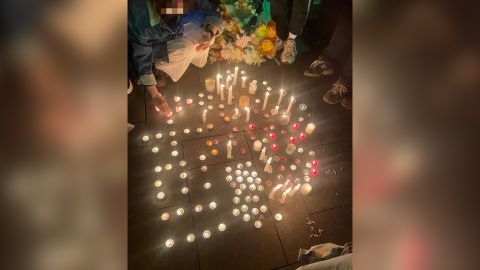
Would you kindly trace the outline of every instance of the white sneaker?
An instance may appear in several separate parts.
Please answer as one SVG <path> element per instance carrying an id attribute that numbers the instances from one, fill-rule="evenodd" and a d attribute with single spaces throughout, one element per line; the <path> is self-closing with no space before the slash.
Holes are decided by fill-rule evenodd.
<path id="1" fill-rule="evenodd" d="M 281 55 L 281 62 L 284 64 L 293 64 L 297 53 L 294 39 L 286 39 L 288 40 L 284 42 L 284 49 Z"/>

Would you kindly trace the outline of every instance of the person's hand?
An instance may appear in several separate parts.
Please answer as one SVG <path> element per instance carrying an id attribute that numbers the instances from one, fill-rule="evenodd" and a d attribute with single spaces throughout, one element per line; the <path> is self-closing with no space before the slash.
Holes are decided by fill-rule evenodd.
<path id="1" fill-rule="evenodd" d="M 213 37 L 211 33 L 212 32 L 205 31 L 202 36 L 202 38 L 203 42 L 198 44 L 196 47 L 196 51 L 203 51 L 208 48 L 209 48 L 211 41 Z"/>
<path id="2" fill-rule="evenodd" d="M 153 103 L 156 111 L 161 113 L 164 117 L 169 118 L 172 114 L 172 113 L 164 96 L 161 95 L 158 91 L 156 87 L 157 86 L 152 85 L 151 86 L 147 86 L 147 90 L 148 90 L 152 98 Z"/>

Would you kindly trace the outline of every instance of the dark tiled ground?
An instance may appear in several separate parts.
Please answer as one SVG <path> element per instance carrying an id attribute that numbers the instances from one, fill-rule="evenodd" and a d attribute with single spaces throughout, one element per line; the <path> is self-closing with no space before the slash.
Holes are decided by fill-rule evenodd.
<path id="1" fill-rule="evenodd" d="M 250 136 L 254 135 L 260 138 L 266 135 L 262 128 L 272 122 L 261 115 L 252 113 L 251 119 L 257 124 L 256 130 L 248 131 L 242 121 L 233 121 L 226 125 L 217 115 L 217 98 L 211 101 L 215 108 L 208 117 L 215 126 L 214 131 L 198 134 L 194 131 L 198 127 L 207 128 L 201 123 L 198 91 L 208 94 L 204 89 L 203 78 L 214 76 L 220 70 L 226 70 L 225 64 L 208 65 L 202 69 L 191 67 L 179 82 L 164 89 L 171 107 L 175 109 L 173 96 L 193 97 L 195 101 L 188 109 L 176 115 L 174 126 L 170 126 L 161 121 L 153 110 L 148 97 L 139 87 L 128 96 L 129 112 L 129 122 L 137 126 L 129 134 L 129 269 L 294 269 L 299 266 L 297 262 L 298 249 L 325 242 L 343 244 L 352 240 L 351 183 L 352 168 L 351 164 L 351 112 L 339 106 L 326 105 L 321 99 L 334 79 L 310 79 L 303 76 L 304 69 L 315 56 L 311 53 L 303 53 L 294 66 L 280 67 L 273 61 L 266 62 L 260 67 L 239 66 L 247 72 L 247 76 L 261 81 L 267 80 L 276 92 L 280 85 L 290 93 L 294 93 L 297 99 L 295 108 L 301 103 L 308 104 L 309 110 L 301 115 L 317 124 L 316 132 L 301 144 L 307 151 L 314 150 L 320 164 L 318 176 L 312 179 L 313 191 L 305 197 L 298 192 L 283 205 L 267 198 L 270 187 L 266 185 L 258 204 L 266 204 L 270 209 L 264 216 L 262 229 L 255 229 L 251 221 L 247 223 L 232 215 L 233 203 L 233 191 L 225 181 L 225 166 L 248 160 L 253 161 L 253 167 L 264 181 L 271 180 L 276 184 L 276 180 L 270 175 L 263 172 L 263 163 L 258 161 L 259 153 L 253 151 Z M 233 125 L 241 129 L 230 138 L 238 143 L 233 152 L 234 160 L 226 160 L 225 141 L 208 148 L 204 143 L 206 139 L 227 138 Z M 307 218 L 312 218 L 323 231 L 321 238 L 309 238 L 311 231 L 305 223 Z M 154 172 L 156 164 L 163 167 L 170 162 L 174 168 L 170 171 Z M 166 200 L 160 201 L 154 197 L 160 189 L 167 194 Z M 198 239 L 190 244 L 184 239 L 188 233 L 194 233 Z M 194 204 L 202 204 L 206 209 L 201 213 L 193 213 Z M 176 241 L 173 248 L 165 249 L 165 241 L 171 237 Z M 280 136 L 276 141 L 283 150 L 288 137 Z M 207 229 L 212 230 L 212 237 L 204 240 L 200 235 Z M 222 221 L 228 226 L 226 231 L 220 232 L 215 228 Z M 176 217 L 175 212 L 180 206 L 186 210 L 184 216 Z M 218 201 L 218 207 L 211 211 L 207 206 L 210 201 Z M 283 214 L 283 220 L 279 223 L 272 218 L 276 212 Z M 165 212 L 170 213 L 170 220 L 160 221 L 160 215 Z M 164 181 L 161 189 L 154 187 L 153 182 L 157 179 Z M 220 155 L 213 157 L 208 153 L 213 148 L 218 149 Z M 207 181 L 213 184 L 211 190 L 205 190 L 202 185 Z M 142 142 L 141 137 L 147 133 L 151 138 L 148 143 Z M 155 132 L 162 132 L 164 136 L 161 140 L 154 139 Z M 188 178 L 182 181 L 178 175 L 183 171 L 187 172 Z M 181 168 L 177 163 L 181 160 L 187 160 L 187 167 Z M 207 173 L 199 171 L 201 165 L 209 165 Z M 189 188 L 189 194 L 181 194 L 180 189 L 185 186 Z M 204 153 L 208 159 L 202 163 L 197 157 Z M 170 152 L 176 149 L 180 154 L 173 159 Z M 159 146 L 159 153 L 151 153 L 152 146 Z M 183 134 L 183 129 L 187 127 L 193 132 L 187 135 Z M 294 157 L 305 159 L 307 155 L 295 153 Z M 288 127 L 289 134 L 295 135 L 299 132 Z M 174 137 L 167 136 L 172 129 L 178 134 Z M 260 88 L 256 95 L 261 99 L 264 93 Z M 271 104 L 278 99 L 275 93 L 270 99 Z M 248 150 L 245 154 L 239 153 L 240 146 Z M 174 147 L 170 145 L 173 139 L 179 144 Z"/>

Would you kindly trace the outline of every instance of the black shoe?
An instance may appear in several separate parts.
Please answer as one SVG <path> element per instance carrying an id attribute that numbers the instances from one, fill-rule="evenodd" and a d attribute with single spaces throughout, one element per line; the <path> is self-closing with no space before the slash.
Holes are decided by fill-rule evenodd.
<path id="1" fill-rule="evenodd" d="M 157 87 L 163 87 L 171 83 L 171 79 L 170 78 L 166 73 L 161 70 L 154 68 L 153 71 L 155 77 L 157 82 Z"/>
<path id="2" fill-rule="evenodd" d="M 305 76 L 311 77 L 315 77 L 326 76 L 334 74 L 334 69 L 332 61 L 325 56 L 324 55 L 320 55 L 317 59 L 317 60 L 313 61 L 311 65 L 309 67 L 304 73 Z"/>

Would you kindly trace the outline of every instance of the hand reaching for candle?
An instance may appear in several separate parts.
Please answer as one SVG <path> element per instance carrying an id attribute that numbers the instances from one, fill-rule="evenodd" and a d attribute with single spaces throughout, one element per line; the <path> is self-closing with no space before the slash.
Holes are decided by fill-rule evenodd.
<path id="1" fill-rule="evenodd" d="M 172 113 L 164 96 L 161 95 L 158 91 L 156 86 L 155 85 L 154 85 L 147 86 L 147 89 L 150 94 L 152 98 L 153 103 L 157 112 L 161 112 L 162 115 L 167 118 L 171 116 L 173 114 Z"/>

